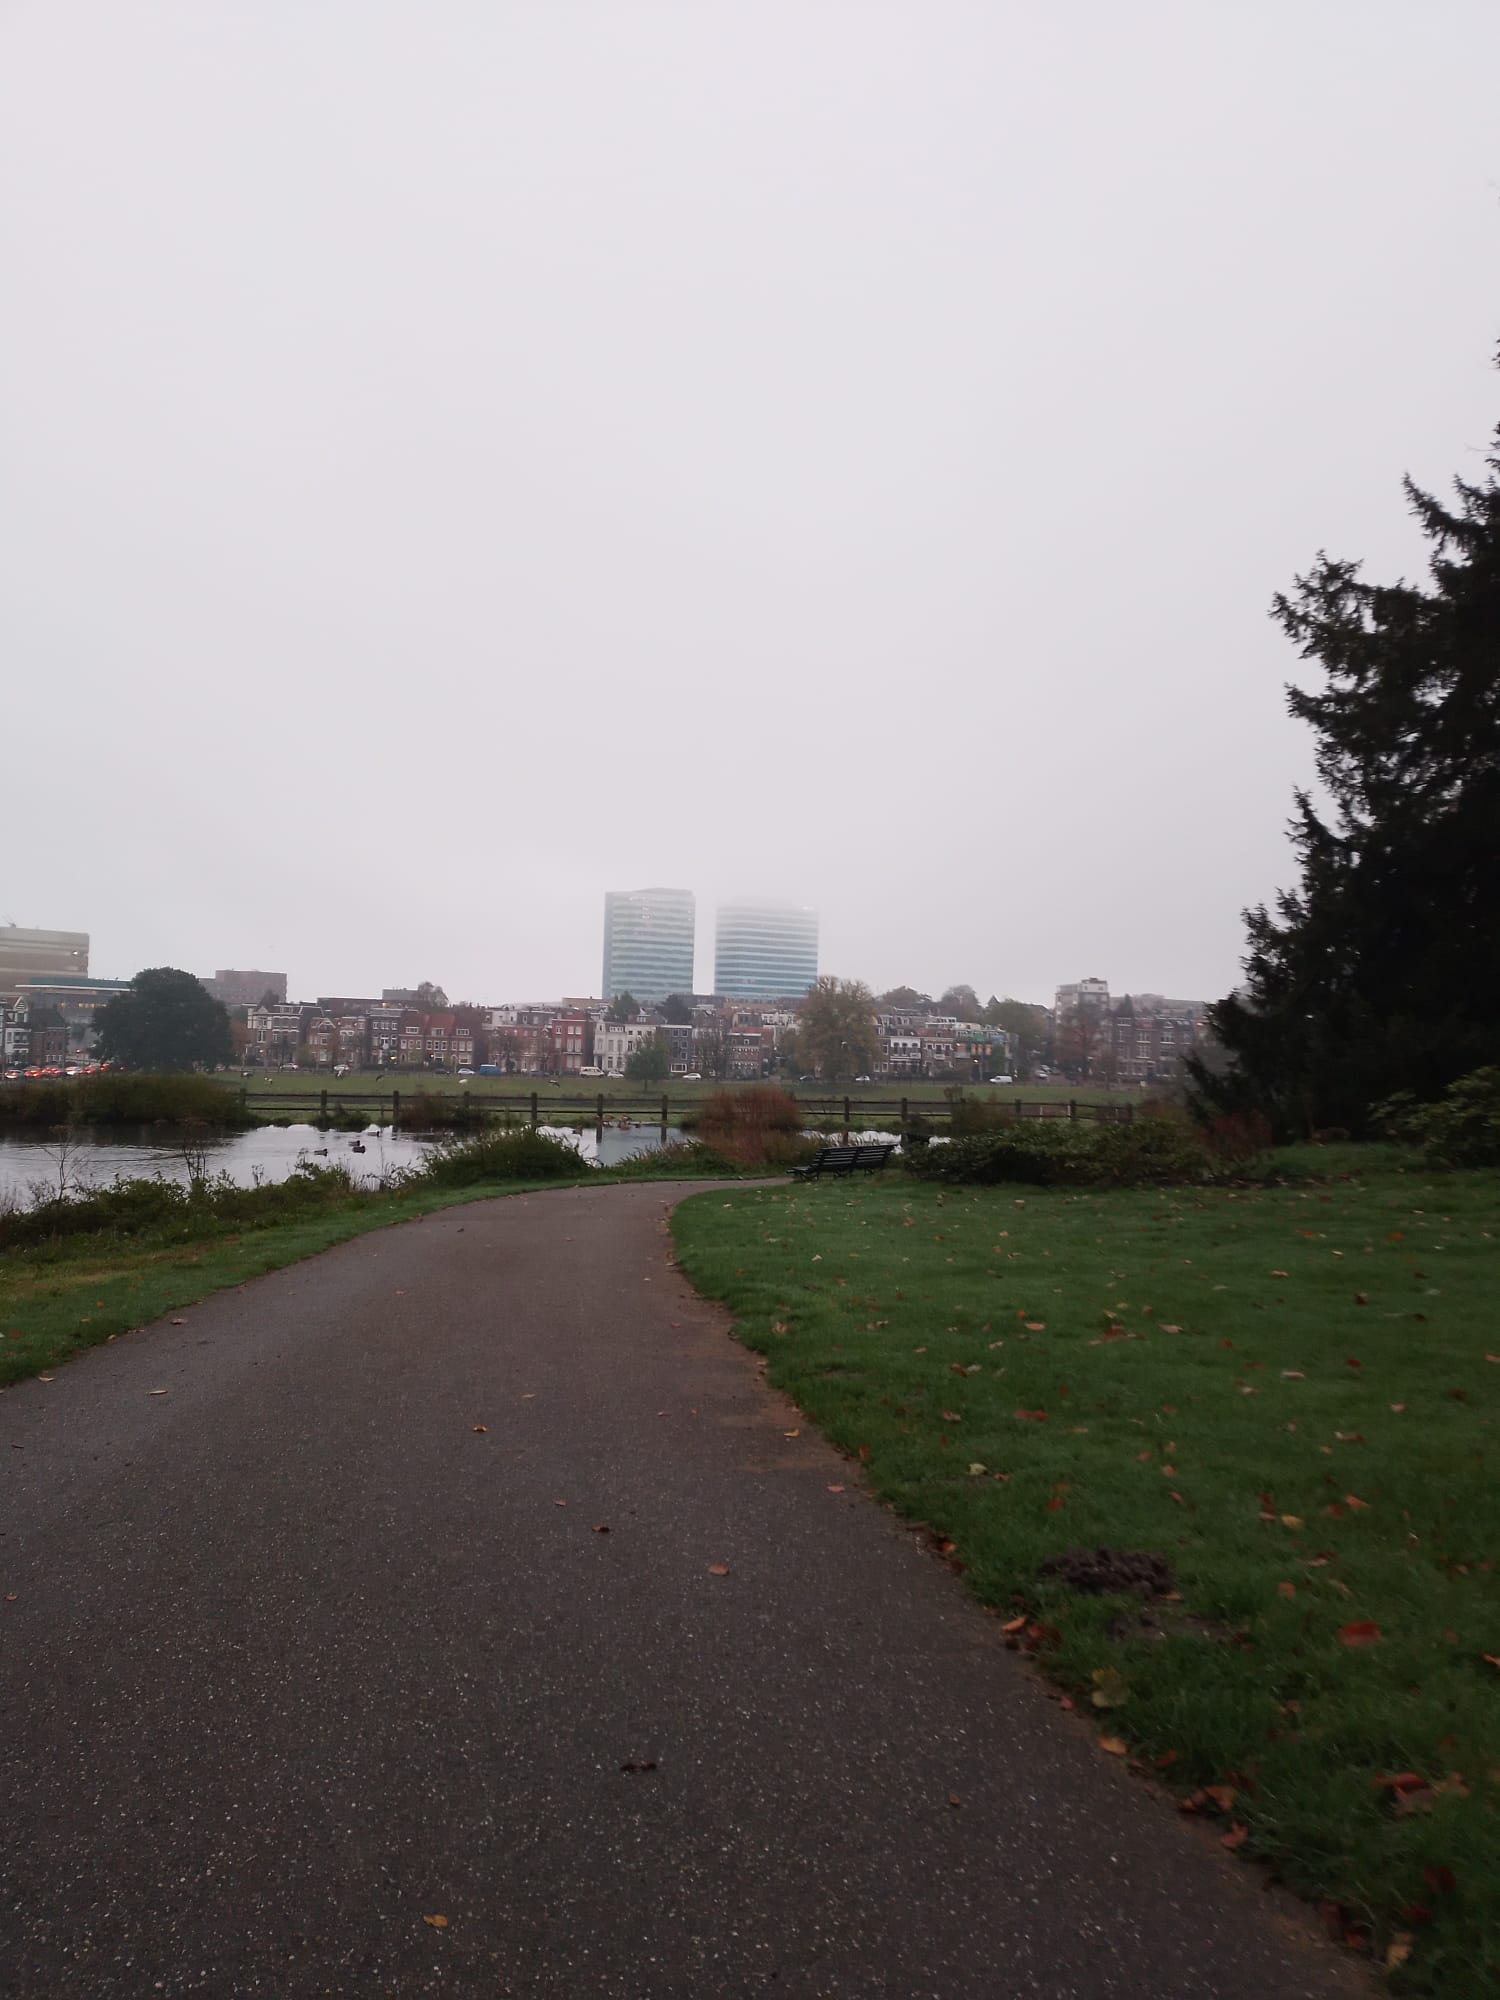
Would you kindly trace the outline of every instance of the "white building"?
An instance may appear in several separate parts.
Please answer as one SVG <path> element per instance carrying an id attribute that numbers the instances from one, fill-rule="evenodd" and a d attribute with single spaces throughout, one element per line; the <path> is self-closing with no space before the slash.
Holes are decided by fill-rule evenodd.
<path id="1" fill-rule="evenodd" d="M 629 1059 L 639 1048 L 655 1039 L 659 1031 L 657 1022 L 625 1022 L 603 1021 L 596 1026 L 594 1042 L 594 1063 L 607 1073 L 624 1073 Z"/>

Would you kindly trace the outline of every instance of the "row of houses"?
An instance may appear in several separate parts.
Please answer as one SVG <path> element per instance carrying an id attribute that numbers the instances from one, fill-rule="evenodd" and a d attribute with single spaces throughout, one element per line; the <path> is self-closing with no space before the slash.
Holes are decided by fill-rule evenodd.
<path id="1" fill-rule="evenodd" d="M 24 993 L 8 999 L 0 996 L 0 1069 L 9 1070 L 63 1067 L 69 1060 L 69 1028 L 63 1015 L 56 1007 L 38 1002 Z"/>

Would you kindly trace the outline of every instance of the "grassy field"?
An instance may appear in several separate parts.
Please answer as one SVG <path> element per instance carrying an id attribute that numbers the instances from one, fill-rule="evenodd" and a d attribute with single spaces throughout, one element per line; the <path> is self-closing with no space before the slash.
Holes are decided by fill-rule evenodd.
<path id="1" fill-rule="evenodd" d="M 1235 1191 L 1060 1192 L 940 1189 L 903 1180 L 703 1195 L 675 1211 L 679 1260 L 699 1290 L 733 1308 L 742 1340 L 769 1357 L 770 1377 L 863 1466 L 876 1492 L 921 1524 L 1111 1753 L 1129 1755 L 1237 1847 L 1314 1900 L 1349 1943 L 1390 1967 L 1396 1989 L 1471 2000 L 1500 1990 L 1500 1497 L 1491 1461 L 1500 1393 L 1500 1175 L 1404 1173 L 1384 1163 L 1345 1182 Z M 1169 1593 L 1088 1595 L 1039 1570 L 1047 1558 L 1104 1547 L 1162 1557 Z"/>

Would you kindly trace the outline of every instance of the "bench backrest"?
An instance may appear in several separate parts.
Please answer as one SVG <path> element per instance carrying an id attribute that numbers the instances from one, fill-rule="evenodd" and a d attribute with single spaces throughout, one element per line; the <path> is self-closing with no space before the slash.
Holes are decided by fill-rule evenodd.
<path id="1" fill-rule="evenodd" d="M 820 1148 L 813 1165 L 817 1167 L 852 1165 L 858 1157 L 860 1150 L 857 1146 L 830 1146 Z"/>
<path id="2" fill-rule="evenodd" d="M 885 1143 L 869 1143 L 860 1145 L 854 1148 L 858 1163 L 863 1164 L 873 1160 L 883 1163 L 895 1150 L 893 1142 Z"/>

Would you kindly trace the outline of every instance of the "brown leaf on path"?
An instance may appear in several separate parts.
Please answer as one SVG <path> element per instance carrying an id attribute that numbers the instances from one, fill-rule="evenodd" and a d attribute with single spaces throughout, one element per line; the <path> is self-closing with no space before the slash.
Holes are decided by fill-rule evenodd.
<path id="1" fill-rule="evenodd" d="M 596 1534 L 606 1534 L 610 1532 L 608 1524 L 596 1524 L 593 1530 Z"/>
<path id="2" fill-rule="evenodd" d="M 1379 1643 L 1383 1636 L 1380 1626 L 1375 1621 L 1364 1620 L 1351 1622 L 1341 1627 L 1336 1635 L 1340 1643 L 1348 1647 L 1363 1647 Z"/>
<path id="3" fill-rule="evenodd" d="M 1028 1621 L 1024 1614 L 1003 1623 L 1000 1629 L 1005 1633 L 1017 1632 L 1023 1629 Z"/>
<path id="4" fill-rule="evenodd" d="M 1371 1781 L 1374 1789 L 1398 1792 L 1415 1790 L 1425 1787 L 1427 1781 L 1417 1773 L 1408 1771 L 1394 1774 L 1379 1774 Z"/>
<path id="5" fill-rule="evenodd" d="M 148 1391 L 148 1394 L 152 1396 L 163 1396 L 170 1392 L 165 1388 L 159 1388 Z"/>
<path id="6" fill-rule="evenodd" d="M 1123 1756 L 1127 1754 L 1127 1746 L 1123 1739 L 1113 1736 L 1103 1736 L 1098 1739 L 1099 1748 L 1107 1754 L 1115 1756 Z"/>
<path id="7" fill-rule="evenodd" d="M 423 1915 L 423 1923 L 435 1929 L 446 1929 L 449 1921 L 446 1915 L 440 1914 Z"/>
<path id="8" fill-rule="evenodd" d="M 185 1325 L 187 1323 L 185 1318 L 175 1317 L 171 1319 L 170 1324 L 177 1326 Z"/>
<path id="9" fill-rule="evenodd" d="M 831 1494 L 841 1494 L 846 1490 L 844 1484 L 829 1484 L 825 1489 Z"/>
<path id="10" fill-rule="evenodd" d="M 1367 1511 L 1370 1504 L 1352 1494 L 1345 1494 L 1344 1499 L 1344 1505 L 1352 1511 Z"/>
<path id="11" fill-rule="evenodd" d="M 483 1424 L 477 1424 L 472 1427 L 474 1434 L 487 1434 L 487 1426 Z"/>
<path id="12" fill-rule="evenodd" d="M 785 1430 L 783 1434 L 786 1439 L 794 1439 L 800 1436 L 800 1429 Z"/>
<path id="13" fill-rule="evenodd" d="M 1174 1749 L 1165 1752 L 1155 1760 L 1156 1769 L 1167 1769 L 1178 1760 L 1179 1753 Z"/>
<path id="14" fill-rule="evenodd" d="M 1248 1836 L 1248 1830 L 1246 1826 L 1240 1823 L 1235 1823 L 1230 1830 L 1220 1837 L 1220 1845 L 1227 1849 L 1234 1850 L 1243 1845 Z"/>
<path id="15" fill-rule="evenodd" d="M 1384 1963 L 1388 1970 L 1393 1970 L 1403 1964 L 1410 1958 L 1415 1941 L 1414 1937 L 1411 1933 L 1397 1932 L 1392 1935 L 1385 1952 Z"/>
<path id="16" fill-rule="evenodd" d="M 868 1462 L 870 1455 L 870 1447 L 866 1444 L 861 1444 L 858 1449 L 858 1455 L 862 1462 Z"/>
<path id="17" fill-rule="evenodd" d="M 951 1793 L 948 1796 L 948 1804 L 950 1808 L 958 1808 L 961 1804 L 961 1800 L 957 1794 Z"/>
<path id="18" fill-rule="evenodd" d="M 730 1574 L 730 1566 L 723 1562 L 716 1562 L 708 1565 L 708 1574 L 715 1577 L 723 1577 Z"/>
<path id="19" fill-rule="evenodd" d="M 1210 1785 L 1203 1788 L 1203 1796 L 1211 1800 L 1218 1809 L 1227 1814 L 1232 1808 L 1236 1795 L 1235 1787 L 1227 1785 Z"/>

